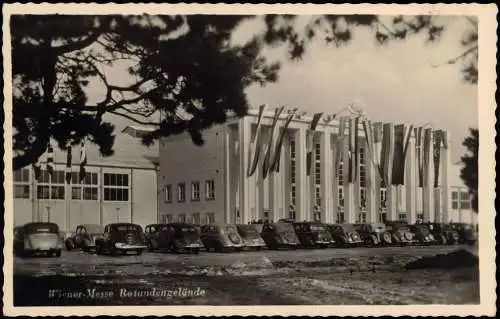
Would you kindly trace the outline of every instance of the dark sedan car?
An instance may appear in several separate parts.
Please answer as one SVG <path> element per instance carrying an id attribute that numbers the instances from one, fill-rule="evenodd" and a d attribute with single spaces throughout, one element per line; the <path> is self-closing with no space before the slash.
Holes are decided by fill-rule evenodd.
<path id="1" fill-rule="evenodd" d="M 357 224 L 356 228 L 360 235 L 366 246 L 372 247 L 373 246 L 390 245 L 392 242 L 391 234 L 387 230 L 385 224 L 381 223 L 364 223 L 362 224 Z"/>
<path id="2" fill-rule="evenodd" d="M 240 235 L 243 239 L 245 247 L 251 249 L 260 250 L 266 246 L 266 245 L 260 234 L 257 229 L 256 224 L 237 224 L 236 227 Z"/>
<path id="3" fill-rule="evenodd" d="M 364 243 L 360 236 L 360 235 L 356 229 L 353 224 L 344 223 L 340 224 L 327 224 L 327 229 L 331 234 L 336 243 L 336 246 L 345 247 L 353 247 L 362 245 Z"/>
<path id="4" fill-rule="evenodd" d="M 293 228 L 293 224 L 289 223 L 275 223 L 263 224 L 262 229 L 261 235 L 265 242 L 268 248 L 276 250 L 282 248 L 296 249 L 301 244 Z"/>
<path id="5" fill-rule="evenodd" d="M 477 240 L 477 233 L 473 226 L 469 224 L 465 223 L 452 223 L 451 225 L 453 229 L 457 231 L 459 235 L 459 243 L 462 244 L 470 244 L 470 245 L 474 244 Z"/>
<path id="6" fill-rule="evenodd" d="M 160 245 L 166 247 L 169 251 L 178 253 L 181 252 L 199 253 L 200 249 L 204 247 L 201 239 L 200 234 L 194 225 L 187 223 L 170 223 L 165 226 L 161 231 L 160 229 L 159 240 Z"/>
<path id="7" fill-rule="evenodd" d="M 85 251 L 90 251 L 95 249 L 95 240 L 100 237 L 102 237 L 104 232 L 104 228 L 100 225 L 94 224 L 83 224 L 77 226 L 75 232 L 69 237 L 65 241 L 65 245 L 68 251 L 75 249 L 81 249 Z"/>
<path id="8" fill-rule="evenodd" d="M 103 237 L 97 238 L 96 241 L 96 252 L 99 254 L 107 253 L 112 255 L 121 254 L 123 255 L 129 252 L 134 252 L 138 255 L 141 255 L 143 251 L 147 248 L 144 242 L 144 237 L 141 225 L 130 223 L 113 223 L 105 226 Z"/>
<path id="9" fill-rule="evenodd" d="M 443 223 L 429 223 L 428 226 L 431 234 L 432 234 L 439 244 L 446 245 L 451 245 L 459 243 L 460 236 L 458 232 L 451 227 L 451 225 Z"/>
<path id="10" fill-rule="evenodd" d="M 414 235 L 414 239 L 421 245 L 429 245 L 437 243 L 436 239 L 435 238 L 431 233 L 428 224 L 416 224 L 410 226 L 410 230 Z"/>
<path id="11" fill-rule="evenodd" d="M 295 222 L 293 224 L 295 232 L 303 248 L 324 248 L 335 245 L 335 240 L 327 229 L 326 225 L 316 222 Z"/>
<path id="12" fill-rule="evenodd" d="M 409 245 L 417 243 L 417 241 L 415 238 L 415 234 L 411 231 L 410 227 L 406 222 L 402 221 L 386 221 L 385 223 L 387 231 L 391 234 L 391 240 L 393 245 Z"/>

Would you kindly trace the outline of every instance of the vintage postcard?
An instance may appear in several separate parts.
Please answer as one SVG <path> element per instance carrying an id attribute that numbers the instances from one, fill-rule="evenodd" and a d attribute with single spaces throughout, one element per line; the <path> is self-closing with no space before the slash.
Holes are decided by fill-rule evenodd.
<path id="1" fill-rule="evenodd" d="M 496 53 L 496 5 L 406 5 L 46 4 L 3 4 L 5 230 L 4 235 L 4 313 L 9 316 L 28 315 L 337 315 L 341 316 L 416 315 L 495 315 L 496 307 L 494 200 Z"/>

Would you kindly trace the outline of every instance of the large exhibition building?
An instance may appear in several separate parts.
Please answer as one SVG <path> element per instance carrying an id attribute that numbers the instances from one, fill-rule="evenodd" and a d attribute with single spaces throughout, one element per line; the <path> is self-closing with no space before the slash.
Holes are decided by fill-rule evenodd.
<path id="1" fill-rule="evenodd" d="M 404 220 L 410 223 L 421 221 L 451 221 L 476 222 L 470 206 L 470 198 L 459 177 L 459 167 L 451 162 L 449 132 L 428 125 L 421 127 L 391 123 L 374 123 L 361 113 L 353 113 L 332 115 L 318 114 L 309 115 L 285 108 L 269 109 L 263 106 L 258 109 L 250 109 L 248 115 L 239 119 L 233 118 L 204 132 L 204 145 L 200 147 L 193 144 L 189 135 L 185 134 L 161 139 L 159 146 L 160 169 L 158 178 L 159 208 L 159 222 L 184 221 L 200 224 L 212 222 L 246 223 L 259 220 L 278 220 L 284 218 L 332 223 L 374 222 L 388 220 Z"/>

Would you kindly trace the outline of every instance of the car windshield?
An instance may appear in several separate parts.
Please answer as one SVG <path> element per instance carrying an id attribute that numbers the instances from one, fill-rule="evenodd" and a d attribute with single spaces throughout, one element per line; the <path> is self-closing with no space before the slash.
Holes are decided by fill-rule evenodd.
<path id="1" fill-rule="evenodd" d="M 226 233 L 236 233 L 237 231 L 235 227 L 233 226 L 225 226 L 221 228 L 222 231 Z"/>
<path id="2" fill-rule="evenodd" d="M 276 223 L 274 225 L 278 231 L 286 232 L 289 231 L 294 231 L 294 228 L 292 224 L 288 223 Z"/>
<path id="3" fill-rule="evenodd" d="M 355 231 L 355 229 L 353 225 L 349 224 L 342 224 L 341 227 L 345 232 L 351 232 Z"/>
<path id="4" fill-rule="evenodd" d="M 139 226 L 133 225 L 120 225 L 115 227 L 118 232 L 130 232 L 128 231 L 136 232 L 140 232 L 140 230 Z"/>
<path id="5" fill-rule="evenodd" d="M 311 231 L 318 232 L 326 230 L 324 229 L 326 228 L 322 225 L 311 225 L 310 227 Z"/>
<path id="6" fill-rule="evenodd" d="M 399 224 L 394 224 L 393 227 L 393 229 L 399 231 L 403 231 L 408 232 L 410 230 L 408 226 L 409 225 Z"/>
<path id="7" fill-rule="evenodd" d="M 50 224 L 48 223 L 46 224 L 29 224 L 25 226 L 25 232 L 28 233 L 54 233 L 58 234 L 59 232 L 58 226 L 54 224 Z"/>
<path id="8" fill-rule="evenodd" d="M 100 234 L 104 232 L 103 229 L 103 227 L 99 225 L 86 225 L 85 227 L 88 233 L 93 234 Z"/>
<path id="9" fill-rule="evenodd" d="M 256 235 L 258 235 L 257 229 L 252 225 L 239 225 L 238 228 L 240 232 L 243 236 Z"/>

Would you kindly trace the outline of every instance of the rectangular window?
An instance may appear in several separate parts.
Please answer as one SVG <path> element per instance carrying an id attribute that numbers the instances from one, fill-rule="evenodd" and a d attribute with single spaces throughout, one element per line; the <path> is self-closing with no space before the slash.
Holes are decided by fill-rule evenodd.
<path id="1" fill-rule="evenodd" d="M 401 213 L 397 215 L 399 216 L 398 217 L 399 221 L 407 221 L 407 214 L 405 213 Z"/>
<path id="2" fill-rule="evenodd" d="M 178 217 L 178 221 L 181 223 L 185 223 L 186 221 L 186 215 L 184 214 L 179 214 Z"/>
<path id="3" fill-rule="evenodd" d="M 361 210 L 366 211 L 367 207 L 367 200 L 366 189 L 364 188 L 360 188 L 360 202 Z"/>
<path id="4" fill-rule="evenodd" d="M 207 224 L 210 224 L 215 223 L 215 213 L 206 213 L 206 216 Z"/>
<path id="5" fill-rule="evenodd" d="M 315 159 L 316 161 L 320 161 L 321 159 L 321 148 L 319 143 L 316 143 L 315 146 Z"/>
<path id="6" fill-rule="evenodd" d="M 61 200 L 65 200 L 65 186 L 64 171 L 54 171 L 53 177 L 49 179 L 49 174 L 47 170 L 42 170 L 40 180 L 37 186 L 37 199 L 49 199 Z"/>
<path id="7" fill-rule="evenodd" d="M 104 173 L 104 185 L 103 189 L 104 193 L 104 201 L 129 201 L 129 191 L 128 174 Z M 87 183 L 88 179 L 86 175 L 85 179 Z M 84 194 L 84 200 L 85 198 L 85 192 Z M 92 182 L 92 179 L 89 180 Z"/>
<path id="8" fill-rule="evenodd" d="M 364 148 L 360 148 L 359 151 L 359 157 L 360 165 L 365 165 L 365 150 Z"/>
<path id="9" fill-rule="evenodd" d="M 461 209 L 467 210 L 471 209 L 471 205 L 470 201 L 461 201 L 460 206 Z"/>
<path id="10" fill-rule="evenodd" d="M 342 160 L 339 164 L 338 171 L 338 185 L 343 185 L 344 181 L 343 183 L 343 164 Z"/>
<path id="11" fill-rule="evenodd" d="M 191 200 L 194 201 L 199 201 L 200 199 L 200 183 L 198 182 L 193 182 L 191 185 Z"/>
<path id="12" fill-rule="evenodd" d="M 321 189 L 319 185 L 316 185 L 315 190 L 315 201 L 317 206 L 321 206 Z"/>
<path id="13" fill-rule="evenodd" d="M 200 214 L 201 213 L 193 213 L 192 216 L 192 223 L 196 225 L 199 225 L 201 221 Z"/>
<path id="14" fill-rule="evenodd" d="M 167 223 L 169 223 L 173 222 L 173 215 L 171 214 L 166 214 L 165 217 Z"/>
<path id="15" fill-rule="evenodd" d="M 209 200 L 214 200 L 215 198 L 215 184 L 213 179 L 211 180 L 207 180 L 205 183 L 206 199 Z"/>
<path id="16" fill-rule="evenodd" d="M 296 158 L 296 156 L 295 141 L 293 140 L 290 141 L 290 146 L 291 158 L 294 159 Z"/>
<path id="17" fill-rule="evenodd" d="M 178 195 L 178 202 L 184 202 L 185 200 L 185 183 L 180 183 L 179 182 L 177 191 Z"/>
<path id="18" fill-rule="evenodd" d="M 29 183 L 30 179 L 29 178 L 29 169 L 25 168 L 15 171 L 14 172 L 14 182 L 24 182 Z"/>
<path id="19" fill-rule="evenodd" d="M 458 210 L 459 206 L 458 195 L 458 191 L 452 191 L 451 195 L 452 201 L 452 205 L 451 205 L 453 210 Z"/>
<path id="20" fill-rule="evenodd" d="M 343 223 L 345 222 L 345 218 L 344 213 L 342 210 L 341 212 L 337 212 L 337 218 L 336 223 Z"/>
<path id="21" fill-rule="evenodd" d="M 98 187 L 90 187 L 86 186 L 82 187 L 75 186 L 71 188 L 71 198 L 74 200 L 81 200 L 83 193 L 83 199 L 86 200 L 98 200 Z"/>
<path id="22" fill-rule="evenodd" d="M 366 187 L 366 167 L 364 166 L 360 166 L 360 187 Z"/>
<path id="23" fill-rule="evenodd" d="M 169 184 L 165 186 L 165 202 L 170 203 L 172 202 L 172 186 L 173 185 Z"/>
<path id="24" fill-rule="evenodd" d="M 338 187 L 338 205 L 343 208 L 344 204 L 343 188 L 342 187 Z"/>
<path id="25" fill-rule="evenodd" d="M 297 186 L 293 185 L 291 187 L 291 201 L 294 206 L 296 203 L 296 187 Z"/>
<path id="26" fill-rule="evenodd" d="M 28 185 L 14 185 L 14 198 L 18 198 L 29 199 L 30 197 L 30 186 Z"/>
<path id="27" fill-rule="evenodd" d="M 468 192 L 460 192 L 460 200 L 463 201 L 468 201 L 470 200 L 470 196 Z"/>

